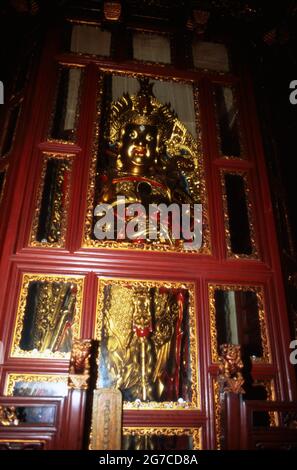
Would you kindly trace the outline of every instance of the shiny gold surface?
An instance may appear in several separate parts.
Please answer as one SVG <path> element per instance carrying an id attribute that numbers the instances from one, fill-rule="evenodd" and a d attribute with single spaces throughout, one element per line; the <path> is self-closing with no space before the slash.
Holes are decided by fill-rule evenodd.
<path id="1" fill-rule="evenodd" d="M 67 220 L 69 205 L 69 198 L 70 182 L 67 178 L 65 188 L 65 174 L 66 172 L 70 173 L 72 168 L 72 160 L 74 156 L 73 154 L 59 154 L 55 153 L 51 154 L 44 153 L 44 161 L 41 174 L 40 185 L 38 190 L 36 206 L 34 214 L 30 237 L 30 246 L 49 248 L 52 247 L 61 248 L 65 248 L 65 243 L 67 224 Z M 39 222 L 44 185 L 45 176 L 47 168 L 47 164 L 50 159 L 69 160 L 61 166 L 57 175 L 57 190 L 54 195 L 53 206 L 53 210 L 51 218 L 49 238 L 47 241 L 43 242 L 37 241 L 36 238 Z"/>
<path id="2" fill-rule="evenodd" d="M 217 350 L 217 336 L 216 321 L 215 298 L 215 290 L 238 291 L 238 290 L 255 292 L 257 297 L 259 321 L 261 334 L 263 353 L 263 357 L 257 358 L 257 362 L 271 363 L 271 353 L 266 316 L 264 308 L 264 292 L 262 287 L 255 286 L 233 285 L 210 284 L 208 287 L 209 298 L 210 320 L 211 351 L 212 362 L 217 363 L 219 362 L 219 358 Z"/>
<path id="3" fill-rule="evenodd" d="M 231 393 L 240 394 L 245 393 L 242 387 L 244 383 L 244 380 L 241 372 L 243 368 L 243 363 L 241 359 L 241 345 L 225 344 L 220 345 L 219 368 L 219 372 L 218 381 L 220 385 L 222 393 L 231 392 Z"/>
<path id="4" fill-rule="evenodd" d="M 67 375 L 43 374 L 27 373 L 9 373 L 6 377 L 4 392 L 3 392 L 5 396 L 13 396 L 16 383 L 20 382 L 31 383 L 29 382 L 46 383 L 62 383 L 66 385 L 68 379 Z"/>
<path id="5" fill-rule="evenodd" d="M 225 233 L 227 250 L 227 254 L 228 258 L 243 259 L 259 259 L 259 254 L 257 241 L 255 233 L 254 222 L 255 219 L 253 210 L 253 206 L 251 201 L 250 190 L 247 173 L 243 171 L 237 171 L 221 170 L 221 181 L 223 202 L 224 220 Z M 244 182 L 245 192 L 250 233 L 251 247 L 252 245 L 252 252 L 250 255 L 244 254 L 235 254 L 232 252 L 230 231 L 229 224 L 228 209 L 226 188 L 225 183 L 225 174 L 237 175 L 242 177 Z"/>
<path id="6" fill-rule="evenodd" d="M 167 150 L 175 164 L 175 168 L 187 177 L 190 194 L 194 202 L 201 202 L 203 209 L 203 242 L 199 253 L 210 254 L 210 239 L 206 191 L 204 179 L 203 158 L 201 147 L 201 132 L 199 124 L 198 90 L 194 86 L 194 102 L 196 113 L 198 137 L 196 142 L 183 124 L 167 107 L 153 98 L 151 104 L 152 108 L 150 118 L 145 117 L 146 124 L 152 123 L 157 124 L 161 135 L 163 135 Z M 83 242 L 83 247 L 99 247 L 140 250 L 184 252 L 188 253 L 192 250 L 184 250 L 183 243 L 173 244 L 156 241 L 137 243 L 133 243 L 123 240 L 98 240 L 93 237 L 93 215 L 94 209 L 96 172 L 98 141 L 102 131 L 99 127 L 104 76 L 99 78 L 97 127 L 95 131 L 93 155 L 91 164 L 89 189 L 87 203 L 87 209 Z M 137 118 L 137 100 L 136 95 L 126 95 L 115 103 L 111 115 L 111 120 L 108 137 L 111 143 L 116 142 L 120 137 L 122 126 L 133 119 L 140 122 L 141 116 Z M 122 162 L 118 158 L 117 165 L 120 175 L 122 170 Z M 128 77 L 141 78 L 138 74 L 120 74 Z M 162 170 L 150 178 L 158 180 Z M 152 79 L 159 80 L 161 78 L 151 76 Z M 181 151 L 185 154 L 180 158 Z M 106 194 L 111 194 L 109 189 Z M 107 202 L 111 199 L 109 195 Z M 175 78 L 175 81 L 182 81 Z"/>
<path id="7" fill-rule="evenodd" d="M 84 277 L 80 276 L 61 276 L 45 274 L 23 274 L 12 343 L 11 352 L 11 357 L 36 358 L 55 358 L 68 359 L 70 356 L 70 352 L 53 351 L 62 334 L 67 313 L 71 307 L 73 310 L 73 323 L 71 327 L 72 335 L 74 339 L 78 337 L 80 329 Z M 39 307 L 38 311 L 39 321 L 36 326 L 39 333 L 39 338 L 37 342 L 39 348 L 36 347 L 32 350 L 25 351 L 20 348 L 20 342 L 24 325 L 24 318 L 26 307 L 29 284 L 35 281 L 43 282 L 42 291 L 42 295 L 39 300 Z M 73 286 L 68 308 L 69 309 L 61 311 L 61 300 L 66 287 L 69 283 Z M 57 283 L 60 284 L 58 289 Z"/>
<path id="8" fill-rule="evenodd" d="M 148 428 L 142 427 L 123 427 L 123 436 L 158 436 L 162 437 L 173 436 L 188 436 L 192 437 L 193 441 L 193 450 L 202 450 L 202 432 L 201 428 L 191 428 L 161 427 L 152 427 Z"/>
<path id="9" fill-rule="evenodd" d="M 200 407 L 198 388 L 197 359 L 197 342 L 194 297 L 194 284 L 188 283 L 161 281 L 148 281 L 100 278 L 99 283 L 95 332 L 95 339 L 104 339 L 107 350 L 112 352 L 110 359 L 110 373 L 116 388 L 125 387 L 134 389 L 137 398 L 123 404 L 126 409 L 188 409 Z M 181 334 L 178 318 L 181 312 L 179 304 L 180 300 L 176 303 L 170 289 L 174 290 L 181 289 L 187 290 L 189 297 L 188 313 L 190 354 L 191 394 L 191 401 L 174 402 L 162 401 L 150 401 L 152 396 L 161 396 L 165 385 L 162 378 L 164 369 L 169 357 L 170 350 L 176 343 L 176 336 Z M 151 316 L 147 303 L 150 288 L 164 288 L 163 292 L 155 291 L 154 307 L 156 320 L 154 324 L 155 330 L 149 341 Z M 105 299 L 106 289 L 113 294 L 108 297 L 108 303 Z M 136 359 L 141 347 L 142 362 Z M 101 361 L 102 353 L 99 348 L 98 365 Z M 176 331 L 172 332 L 174 324 Z"/>

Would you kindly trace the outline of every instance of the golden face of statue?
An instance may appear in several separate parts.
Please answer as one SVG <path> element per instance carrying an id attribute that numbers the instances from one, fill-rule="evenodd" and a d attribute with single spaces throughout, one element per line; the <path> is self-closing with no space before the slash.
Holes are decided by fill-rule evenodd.
<path id="1" fill-rule="evenodd" d="M 158 137 L 157 127 L 151 125 L 147 125 L 127 124 L 122 132 L 122 139 L 121 154 L 124 167 L 127 171 L 130 171 L 135 174 L 144 174 L 153 166 L 157 155 Z"/>

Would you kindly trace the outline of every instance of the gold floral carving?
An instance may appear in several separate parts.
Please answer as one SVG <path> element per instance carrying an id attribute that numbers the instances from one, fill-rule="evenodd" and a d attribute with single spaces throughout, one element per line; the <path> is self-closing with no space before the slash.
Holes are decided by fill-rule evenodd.
<path id="1" fill-rule="evenodd" d="M 258 311 L 260 328 L 263 352 L 263 356 L 261 358 L 257 358 L 257 362 L 271 363 L 271 351 L 268 333 L 267 322 L 264 307 L 264 295 L 263 288 L 256 286 L 234 285 L 224 285 L 216 284 L 218 285 L 211 284 L 209 287 L 209 297 L 210 319 L 211 352 L 212 362 L 217 363 L 219 362 L 219 357 L 217 349 L 217 332 L 216 319 L 215 296 L 215 290 L 238 291 L 238 290 L 245 291 L 254 291 L 257 297 Z"/>
<path id="2" fill-rule="evenodd" d="M 214 403 L 215 425 L 216 447 L 217 450 L 220 450 L 222 445 L 223 432 L 222 425 L 222 410 L 220 398 L 220 385 L 217 379 L 213 379 L 212 383 L 213 383 L 214 399 Z"/>
<path id="3" fill-rule="evenodd" d="M 104 325 L 112 328 L 113 333 L 110 337 L 109 351 L 117 348 L 116 363 L 113 359 L 112 371 L 120 378 L 115 385 L 118 389 L 123 379 L 129 388 L 140 381 L 138 377 L 142 376 L 142 390 L 141 395 L 143 399 L 137 399 L 124 403 L 124 409 L 181 409 L 186 410 L 200 407 L 200 400 L 198 390 L 197 357 L 197 341 L 195 307 L 194 301 L 195 297 L 195 289 L 194 284 L 181 282 L 114 279 L 100 278 L 98 291 L 95 336 L 96 340 L 101 338 Z M 189 298 L 188 306 L 189 340 L 189 365 L 191 377 L 190 385 L 191 391 L 191 401 L 185 401 L 181 399 L 176 402 L 150 400 L 150 392 L 146 380 L 151 359 L 149 345 L 144 345 L 142 357 L 147 354 L 145 360 L 146 366 L 145 370 L 133 359 L 134 355 L 132 351 L 133 344 L 139 348 L 137 341 L 142 342 L 141 338 L 145 338 L 145 329 L 150 327 L 150 319 L 145 316 L 146 308 L 146 301 L 149 289 L 159 287 L 170 290 L 184 289 L 188 292 Z M 166 339 L 172 328 L 171 324 L 174 320 L 173 316 L 178 314 L 173 303 L 171 305 L 169 296 L 158 294 L 158 301 L 155 314 L 158 317 L 158 309 L 162 309 L 162 330 L 154 331 L 154 342 L 158 342 L 158 354 L 154 368 L 155 372 L 160 369 L 168 354 L 168 343 Z M 113 295 L 110 302 L 106 304 L 104 297 L 106 289 L 113 289 Z M 138 320 L 133 322 L 133 339 L 131 335 L 131 311 L 136 308 L 134 312 Z M 157 384 L 157 390 L 162 389 L 162 381 L 154 376 L 153 383 Z M 141 304 L 140 309 L 142 316 L 137 317 L 137 304 Z M 98 366 L 101 362 L 102 353 L 99 347 Z M 166 311 L 172 315 L 166 321 Z M 143 329 L 137 336 L 136 328 Z M 123 352 L 132 347 L 128 355 Z M 130 343 L 126 344 L 127 338 L 131 339 Z M 130 295 L 131 289 L 134 295 Z M 144 388 L 146 398 L 144 398 Z M 100 386 L 99 380 L 97 386 Z"/>
<path id="4" fill-rule="evenodd" d="M 34 374 L 25 373 L 21 374 L 9 373 L 7 376 L 5 384 L 4 393 L 5 396 L 13 396 L 16 384 L 20 382 L 29 383 L 33 382 L 42 383 L 61 383 L 66 385 L 68 380 L 67 375 L 45 374 Z"/>
<path id="5" fill-rule="evenodd" d="M 243 171 L 235 171 L 221 170 L 221 181 L 223 202 L 224 220 L 225 234 L 226 238 L 227 254 L 228 258 L 241 259 L 259 259 L 259 254 L 257 241 L 255 232 L 255 228 L 254 215 L 253 208 L 251 200 L 251 196 L 247 173 Z M 230 230 L 228 212 L 227 191 L 226 193 L 225 176 L 226 174 L 230 175 L 234 175 L 241 176 L 243 180 L 245 192 L 249 226 L 252 251 L 252 254 L 234 254 L 232 251 Z"/>
<path id="6" fill-rule="evenodd" d="M 69 178 L 65 179 L 65 175 L 71 173 L 73 154 L 45 154 L 44 162 L 42 168 L 40 184 L 37 196 L 37 200 L 32 225 L 30 239 L 30 246 L 49 248 L 52 247 L 61 248 L 65 248 L 65 242 L 67 223 L 67 219 L 69 204 L 69 195 L 70 183 Z M 52 159 L 63 161 L 58 170 L 56 177 L 56 190 L 54 195 L 54 199 L 52 203 L 52 211 L 50 225 L 50 229 L 47 240 L 43 241 L 36 240 L 36 237 L 39 223 L 41 208 L 41 204 L 44 188 L 45 178 L 48 162 Z"/>
<path id="7" fill-rule="evenodd" d="M 1 406 L 0 404 L 0 425 L 5 426 L 9 426 L 13 425 L 16 426 L 19 424 L 19 419 L 18 421 L 16 410 L 14 406 L 9 406 L 11 407 L 5 406 Z"/>
<path id="8" fill-rule="evenodd" d="M 71 304 L 73 311 L 73 316 L 71 330 L 73 340 L 79 336 L 81 316 L 82 303 L 84 279 L 83 276 L 78 276 L 39 274 L 31 274 L 27 273 L 23 274 L 15 324 L 11 352 L 11 357 L 32 358 L 53 358 L 68 359 L 70 356 L 70 352 L 51 351 L 53 341 L 57 342 L 60 336 L 62 324 L 69 309 Z M 37 327 L 43 339 L 41 349 L 35 348 L 31 350 L 24 350 L 20 348 L 20 343 L 24 326 L 24 318 L 26 309 L 28 292 L 30 284 L 36 280 L 42 283 L 43 289 L 39 300 L 40 306 L 39 313 L 41 322 L 38 322 Z M 64 288 L 70 285 L 72 292 L 67 310 L 60 310 L 60 301 L 63 297 Z"/>
<path id="9" fill-rule="evenodd" d="M 196 140 L 192 137 L 183 124 L 176 117 L 173 127 L 174 131 L 168 141 L 168 147 L 175 156 L 181 148 L 185 149 L 189 152 L 190 158 L 194 165 L 194 170 L 187 174 L 191 194 L 195 202 L 199 201 L 202 205 L 203 211 L 203 227 L 202 246 L 199 251 L 200 254 L 210 254 L 211 250 L 210 241 L 210 229 L 208 213 L 208 202 L 206 192 L 200 123 L 199 120 L 199 100 L 197 87 L 193 87 L 197 131 L 198 135 Z M 95 182 L 97 174 L 98 143 L 102 131 L 99 124 L 101 121 L 104 75 L 103 74 L 99 77 L 97 100 L 97 118 L 93 141 L 93 150 L 90 171 L 89 189 L 87 197 L 87 207 L 82 246 L 88 248 L 88 247 L 99 248 L 143 250 L 149 251 L 178 252 L 189 253 L 194 252 L 191 250 L 185 250 L 182 243 L 178 246 L 161 243 L 144 243 L 138 244 L 117 240 L 97 240 L 92 237 L 93 225 L 95 194 Z M 117 74 L 129 77 L 140 78 L 139 74 L 117 72 Z M 151 76 L 152 79 L 162 81 L 161 77 Z M 175 78 L 174 81 L 186 83 L 181 79 Z M 155 100 L 155 105 L 157 108 L 162 105 Z M 166 119 L 170 119 L 169 114 Z"/>
<path id="10" fill-rule="evenodd" d="M 87 389 L 90 376 L 90 364 L 91 354 L 92 340 L 88 339 L 78 339 L 73 341 L 70 361 L 68 383 L 68 387 L 72 389 Z"/>
<path id="11" fill-rule="evenodd" d="M 141 427 L 123 427 L 123 436 L 158 436 L 162 437 L 179 436 L 187 436 L 192 437 L 193 441 L 193 450 L 202 450 L 202 432 L 201 428 L 190 428 L 160 427 L 147 427 L 149 428 Z"/>

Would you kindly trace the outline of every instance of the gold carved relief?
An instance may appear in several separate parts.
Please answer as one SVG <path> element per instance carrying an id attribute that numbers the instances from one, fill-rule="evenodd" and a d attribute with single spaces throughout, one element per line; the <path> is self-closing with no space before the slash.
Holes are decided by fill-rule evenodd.
<path id="1" fill-rule="evenodd" d="M 217 379 L 213 378 L 212 381 L 214 397 L 214 405 L 215 427 L 216 449 L 220 450 L 222 446 L 223 433 L 222 420 L 222 410 L 220 398 L 220 385 Z"/>
<path id="2" fill-rule="evenodd" d="M 121 389 L 124 396 L 124 408 L 129 409 L 155 408 L 160 409 L 184 409 L 199 408 L 197 361 L 197 341 L 194 299 L 194 285 L 190 283 L 112 279 L 100 279 L 98 295 L 95 334 L 95 338 L 99 340 L 99 352 L 98 359 L 99 371 L 97 388 L 108 387 Z"/>
<path id="3" fill-rule="evenodd" d="M 70 357 L 72 339 L 78 338 L 80 328 L 83 288 L 84 280 L 83 276 L 65 276 L 42 274 L 23 274 L 15 324 L 11 353 L 11 357 L 57 358 L 66 359 Z M 29 304 L 29 298 L 34 300 L 34 306 Z"/>
<path id="4" fill-rule="evenodd" d="M 163 105 L 154 98 L 150 98 L 150 104 L 146 105 L 149 111 L 145 113 L 145 122 L 138 112 L 142 105 L 136 95 L 125 95 L 119 100 L 113 103 L 110 115 L 110 129 L 107 135 L 99 125 L 103 98 L 104 74 L 99 80 L 97 125 L 95 131 L 92 161 L 90 171 L 90 181 L 87 199 L 87 211 L 82 246 L 87 247 L 97 247 L 161 251 L 210 253 L 210 233 L 208 217 L 206 190 L 204 178 L 203 159 L 201 148 L 201 130 L 197 121 L 198 136 L 196 141 L 167 105 Z M 150 128 L 157 127 L 164 138 L 162 139 L 163 145 L 166 141 L 167 149 L 175 169 L 169 172 L 171 180 L 177 172 L 187 179 L 189 192 L 186 198 L 196 203 L 201 203 L 203 210 L 203 240 L 201 249 L 187 250 L 183 248 L 183 240 L 172 241 L 170 237 L 168 243 L 161 239 L 151 240 L 147 237 L 141 240 L 131 241 L 122 239 L 112 240 L 97 240 L 94 235 L 94 210 L 96 205 L 102 202 L 111 203 L 110 197 L 124 192 L 130 202 L 142 202 L 139 190 L 139 183 L 143 182 L 151 193 L 150 197 L 155 201 L 164 200 L 171 202 L 169 190 L 164 179 L 166 165 L 149 175 L 152 169 L 139 170 L 131 167 L 131 162 L 123 164 L 125 144 L 120 143 L 123 136 L 125 126 L 136 126 L 136 121 L 138 126 Z M 115 166 L 118 176 L 111 178 L 110 183 L 106 174 L 101 173 L 97 166 L 98 158 L 98 143 L 103 137 L 109 141 L 113 150 L 115 144 L 119 145 L 122 155 L 112 155 L 112 151 L 108 150 L 108 158 Z M 193 91 L 196 119 L 198 122 L 198 91 L 196 86 Z M 99 179 L 104 180 L 105 189 L 98 200 L 98 183 Z M 125 74 L 121 75 L 139 78 L 138 74 Z M 185 197 L 176 185 L 176 195 L 179 190 L 179 197 Z M 154 137 L 150 136 L 151 147 L 155 146 Z M 158 145 L 152 150 L 151 155 L 160 150 Z M 151 79 L 160 80 L 157 76 Z"/>

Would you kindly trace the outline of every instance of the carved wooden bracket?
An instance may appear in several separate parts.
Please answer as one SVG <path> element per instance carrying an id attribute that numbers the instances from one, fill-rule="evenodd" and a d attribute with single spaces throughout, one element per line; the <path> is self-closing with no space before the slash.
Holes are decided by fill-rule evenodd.
<path id="1" fill-rule="evenodd" d="M 221 393 L 226 392 L 230 392 L 234 393 L 239 394 L 245 393 L 242 387 L 244 380 L 241 371 L 243 367 L 243 363 L 241 359 L 241 345 L 224 344 L 220 346 L 221 354 L 219 358 L 219 373 L 218 380 L 220 384 Z"/>
<path id="2" fill-rule="evenodd" d="M 91 354 L 92 340 L 88 339 L 77 339 L 79 340 L 74 340 L 72 348 L 69 368 L 68 385 L 69 389 L 79 389 L 84 390 L 88 388 L 90 376 L 90 366 Z"/>
<path id="3" fill-rule="evenodd" d="M 109 21 L 119 21 L 121 16 L 122 8 L 121 2 L 119 1 L 106 1 L 103 8 L 104 14 L 105 19 Z"/>

